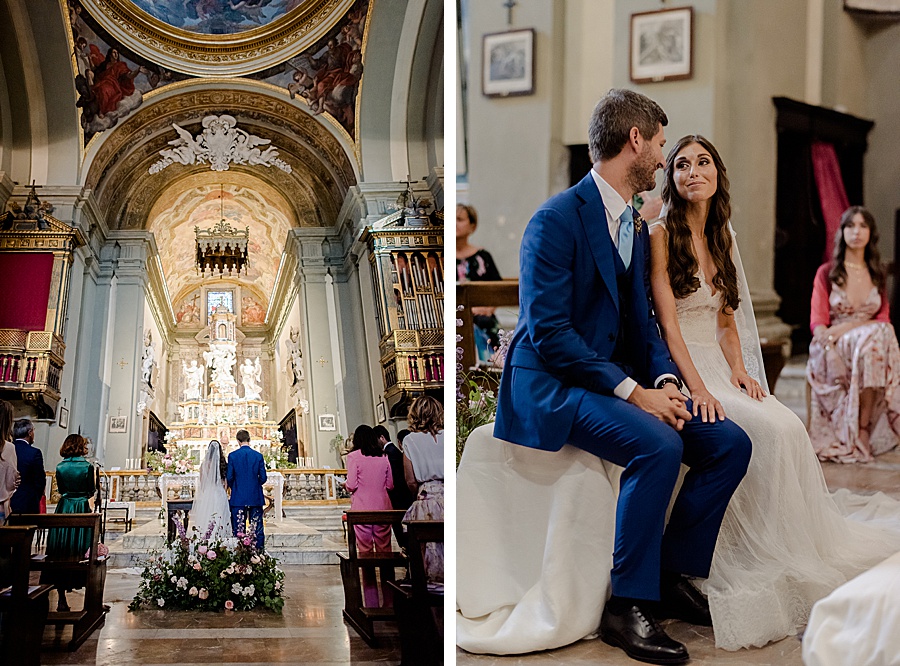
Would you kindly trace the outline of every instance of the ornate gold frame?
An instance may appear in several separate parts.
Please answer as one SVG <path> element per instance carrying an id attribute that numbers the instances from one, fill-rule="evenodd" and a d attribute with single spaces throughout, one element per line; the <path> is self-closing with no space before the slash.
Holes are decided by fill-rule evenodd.
<path id="1" fill-rule="evenodd" d="M 195 76 L 240 76 L 256 72 L 284 61 L 303 51 L 330 30 L 348 11 L 355 0 L 313 0 L 267 25 L 230 35 L 210 35 L 192 32 L 171 26 L 149 15 L 128 0 L 81 0 L 85 7 L 102 26 L 125 45 L 151 60 L 175 71 Z"/>

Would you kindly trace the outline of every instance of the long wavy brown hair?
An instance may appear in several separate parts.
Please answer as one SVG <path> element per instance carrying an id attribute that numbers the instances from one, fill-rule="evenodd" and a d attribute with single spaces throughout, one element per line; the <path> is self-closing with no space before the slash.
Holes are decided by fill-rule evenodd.
<path id="1" fill-rule="evenodd" d="M 718 152 L 709 140 L 697 134 L 683 137 L 674 145 L 667 158 L 665 168 L 665 178 L 662 189 L 662 198 L 667 208 L 668 277 L 676 299 L 684 298 L 700 288 L 700 281 L 697 275 L 699 263 L 694 253 L 691 241 L 691 231 L 687 222 L 687 202 L 678 194 L 674 181 L 674 163 L 680 152 L 689 144 L 697 143 L 710 154 L 717 171 L 717 188 L 712 200 L 705 227 L 708 248 L 717 271 L 711 282 L 722 295 L 722 312 L 734 311 L 740 303 L 736 269 L 731 257 L 732 251 L 732 236 L 728 226 L 731 212 L 729 185 L 725 166 Z"/>
<path id="2" fill-rule="evenodd" d="M 847 277 L 845 265 L 845 256 L 847 247 L 843 233 L 845 228 L 851 225 L 856 214 L 861 214 L 866 225 L 870 231 L 870 237 L 864 251 L 864 259 L 874 286 L 880 291 L 884 289 L 886 277 L 885 269 L 881 262 L 880 255 L 877 245 L 879 238 L 879 234 L 874 217 L 870 211 L 862 206 L 851 206 L 842 215 L 839 228 L 835 234 L 832 261 L 832 267 L 829 273 L 829 280 L 838 286 L 844 287 Z"/>

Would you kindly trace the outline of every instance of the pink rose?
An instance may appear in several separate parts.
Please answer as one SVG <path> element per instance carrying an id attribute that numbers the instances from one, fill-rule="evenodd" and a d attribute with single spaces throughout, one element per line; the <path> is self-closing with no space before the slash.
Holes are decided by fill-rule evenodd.
<path id="1" fill-rule="evenodd" d="M 201 566 L 199 562 L 198 562 L 193 565 L 193 569 L 199 571 L 201 570 Z"/>
<path id="2" fill-rule="evenodd" d="M 246 546 L 250 546 L 252 542 L 251 541 L 249 537 L 247 537 L 243 539 L 243 544 Z"/>
<path id="3" fill-rule="evenodd" d="M 198 595 L 200 599 L 204 600 L 208 598 L 209 594 L 208 590 L 205 588 L 201 588 L 199 591 Z"/>
<path id="4" fill-rule="evenodd" d="M 204 554 L 207 552 L 208 548 L 206 545 L 200 545 L 197 550 L 200 554 Z"/>
<path id="5" fill-rule="evenodd" d="M 233 610 L 234 606 L 234 605 L 233 601 L 229 600 L 228 599 L 225 603 L 225 609 L 228 610 Z"/>
<path id="6" fill-rule="evenodd" d="M 213 560 L 216 559 L 216 552 L 213 550 L 209 550 L 206 554 L 206 555 L 209 560 Z"/>

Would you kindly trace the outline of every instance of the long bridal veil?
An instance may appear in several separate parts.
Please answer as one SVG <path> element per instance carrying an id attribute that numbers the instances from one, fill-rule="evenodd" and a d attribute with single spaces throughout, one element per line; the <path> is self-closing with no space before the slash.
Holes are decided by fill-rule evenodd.
<path id="1" fill-rule="evenodd" d="M 198 488 L 196 489 L 193 506 L 190 516 L 190 522 L 202 536 L 212 540 L 230 538 L 232 534 L 229 505 L 221 472 L 220 461 L 220 443 L 214 439 L 209 444 L 200 468 Z"/>

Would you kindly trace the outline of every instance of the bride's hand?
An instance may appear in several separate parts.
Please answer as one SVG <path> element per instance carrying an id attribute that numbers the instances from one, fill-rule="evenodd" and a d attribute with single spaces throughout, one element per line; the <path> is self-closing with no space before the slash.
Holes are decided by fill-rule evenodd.
<path id="1" fill-rule="evenodd" d="M 766 393 L 757 381 L 750 376 L 745 370 L 741 371 L 737 371 L 733 373 L 730 381 L 737 388 L 745 390 L 748 396 L 757 400 L 761 401 L 766 397 Z"/>
<path id="2" fill-rule="evenodd" d="M 702 422 L 706 423 L 715 421 L 717 415 L 721 421 L 725 419 L 725 410 L 721 403 L 704 387 L 695 391 L 691 391 L 691 398 L 693 402 L 693 416 L 700 415 Z"/>

